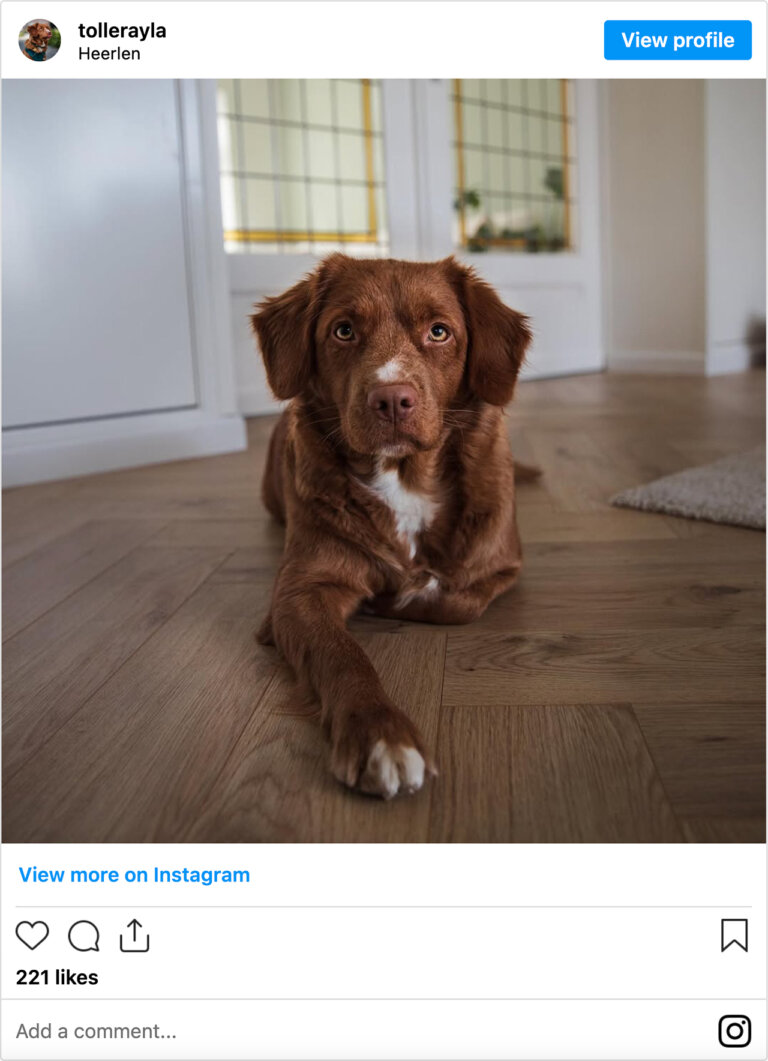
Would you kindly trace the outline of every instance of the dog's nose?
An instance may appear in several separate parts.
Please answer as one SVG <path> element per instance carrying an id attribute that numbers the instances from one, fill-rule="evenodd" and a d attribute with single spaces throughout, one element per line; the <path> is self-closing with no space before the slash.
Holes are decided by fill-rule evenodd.
<path id="1" fill-rule="evenodd" d="M 410 417 L 418 402 L 418 394 L 413 387 L 404 384 L 399 385 L 379 387 L 369 392 L 367 400 L 368 407 L 376 413 L 381 419 L 392 422 L 405 421 Z"/>

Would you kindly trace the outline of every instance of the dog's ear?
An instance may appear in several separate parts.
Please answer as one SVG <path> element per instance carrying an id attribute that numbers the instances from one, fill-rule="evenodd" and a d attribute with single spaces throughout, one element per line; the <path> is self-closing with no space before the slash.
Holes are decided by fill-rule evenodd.
<path id="1" fill-rule="evenodd" d="M 319 292 L 321 267 L 279 296 L 267 298 L 256 306 L 257 312 L 250 317 L 251 326 L 258 340 L 270 386 L 278 399 L 290 399 L 305 390 L 309 381 L 314 357 L 314 327 L 320 303 Z"/>
<path id="2" fill-rule="evenodd" d="M 492 405 L 503 406 L 511 400 L 516 380 L 532 337 L 527 317 L 505 305 L 491 286 L 477 276 L 475 270 L 449 258 L 443 264 L 458 294 L 464 313 L 468 334 L 467 369 L 467 383 L 472 393 Z"/>

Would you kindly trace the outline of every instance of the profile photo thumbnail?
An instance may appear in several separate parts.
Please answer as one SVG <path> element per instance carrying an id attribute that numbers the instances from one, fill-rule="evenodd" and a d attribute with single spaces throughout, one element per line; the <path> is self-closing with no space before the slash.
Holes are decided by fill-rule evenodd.
<path id="1" fill-rule="evenodd" d="M 56 55 L 61 45 L 61 33 L 55 24 L 47 19 L 34 19 L 24 24 L 19 33 L 19 48 L 28 59 L 38 62 L 48 61 Z"/>

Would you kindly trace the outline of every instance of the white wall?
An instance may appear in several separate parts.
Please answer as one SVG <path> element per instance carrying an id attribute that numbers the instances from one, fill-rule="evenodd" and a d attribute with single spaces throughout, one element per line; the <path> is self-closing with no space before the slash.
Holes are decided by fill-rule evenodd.
<path id="1" fill-rule="evenodd" d="M 759 80 L 713 81 L 706 85 L 707 159 L 707 286 L 708 319 L 706 341 L 707 372 L 712 373 L 744 369 L 750 364 L 750 351 L 747 341 L 750 326 L 765 318 L 766 266 L 765 251 L 766 214 L 765 155 L 765 83 Z"/>
<path id="2" fill-rule="evenodd" d="M 642 81 L 618 80 L 602 84 L 606 96 L 604 142 L 607 194 L 604 204 L 607 214 L 605 258 L 607 367 L 615 369 L 703 370 L 706 327 L 705 286 L 705 134 L 704 111 L 705 83 L 697 80 Z"/>
<path id="3" fill-rule="evenodd" d="M 604 103 L 605 328 L 608 366 L 613 370 L 712 373 L 742 370 L 749 366 L 748 331 L 765 316 L 765 82 L 756 81 L 621 81 L 603 83 Z"/>

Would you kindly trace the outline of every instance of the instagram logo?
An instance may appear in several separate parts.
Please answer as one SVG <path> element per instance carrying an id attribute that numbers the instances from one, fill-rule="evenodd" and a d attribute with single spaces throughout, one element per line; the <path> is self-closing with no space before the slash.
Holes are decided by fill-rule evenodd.
<path id="1" fill-rule="evenodd" d="M 720 1044 L 725 1047 L 747 1047 L 751 1041 L 751 1021 L 749 1017 L 742 1015 L 726 1015 L 720 1018 L 718 1031 Z"/>

